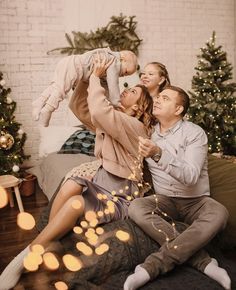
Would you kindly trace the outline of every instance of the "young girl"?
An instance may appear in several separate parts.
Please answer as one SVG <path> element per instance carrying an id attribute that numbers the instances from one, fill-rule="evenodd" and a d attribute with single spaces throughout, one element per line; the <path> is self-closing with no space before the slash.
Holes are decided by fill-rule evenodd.
<path id="1" fill-rule="evenodd" d="M 98 58 L 95 63 L 93 72 L 89 80 L 89 88 L 86 82 L 80 82 L 78 89 L 80 96 L 76 97 L 76 101 L 80 100 L 79 106 L 72 107 L 73 111 L 80 116 L 81 120 L 90 128 L 96 128 L 96 135 L 95 154 L 102 164 L 92 180 L 78 176 L 70 179 L 62 186 L 53 202 L 50 214 L 49 223 L 30 245 L 19 254 L 6 268 L 0 276 L 0 280 L 1 290 L 6 290 L 14 287 L 19 279 L 24 268 L 23 263 L 24 258 L 30 251 L 33 245 L 39 244 L 46 248 L 52 242 L 64 236 L 67 232 L 73 228 L 79 218 L 91 209 L 95 212 L 104 211 L 107 207 L 107 202 L 113 199 L 112 191 L 116 191 L 117 200 L 113 202 L 113 210 L 98 219 L 98 223 L 108 222 L 119 219 L 124 219 L 128 217 L 128 207 L 131 199 L 136 197 L 139 190 L 139 184 L 142 180 L 142 170 L 141 166 L 142 160 L 139 160 L 138 143 L 139 136 L 146 138 L 150 136 L 154 122 L 152 114 L 152 99 L 144 86 L 140 85 L 125 91 L 121 95 L 120 100 L 122 107 L 120 110 L 116 110 L 107 99 L 105 95 L 105 89 L 101 86 L 99 77 L 103 75 L 110 63 L 106 65 L 104 58 Z M 101 193 L 104 198 L 99 200 L 96 194 Z M 78 202 L 80 206 L 76 208 L 72 206 L 74 202 Z M 119 190 L 123 188 L 123 192 Z"/>
<path id="2" fill-rule="evenodd" d="M 153 98 L 158 96 L 161 91 L 168 85 L 170 84 L 170 81 L 168 72 L 165 66 L 165 65 L 162 64 L 158 62 L 151 62 L 146 65 L 141 73 L 140 79 L 141 83 L 142 84 L 148 89 L 149 93 Z"/>

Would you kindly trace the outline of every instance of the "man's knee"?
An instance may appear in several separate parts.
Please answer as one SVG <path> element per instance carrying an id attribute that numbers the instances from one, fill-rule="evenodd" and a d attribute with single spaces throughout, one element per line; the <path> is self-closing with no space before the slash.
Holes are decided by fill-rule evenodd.
<path id="1" fill-rule="evenodd" d="M 134 199 L 129 207 L 128 213 L 130 218 L 138 224 L 139 226 L 144 227 L 151 222 L 152 218 L 153 217 L 152 212 L 155 208 L 155 202 L 154 198 L 150 197 L 146 197 L 144 198 L 140 198 Z"/>
<path id="2" fill-rule="evenodd" d="M 218 230 L 224 229 L 227 223 L 229 215 L 229 213 L 225 206 L 220 203 L 217 201 L 211 198 L 209 198 L 209 210 L 211 213 L 211 221 L 212 225 L 214 224 L 220 229 Z"/>
<path id="3" fill-rule="evenodd" d="M 142 204 L 142 198 L 137 198 L 133 200 L 130 205 L 128 209 L 128 214 L 130 218 L 136 222 L 141 218 L 139 217 L 143 214 L 140 213 L 140 209 Z"/>
<path id="4" fill-rule="evenodd" d="M 229 216 L 229 213 L 225 206 L 224 206 L 221 204 L 219 204 L 218 215 L 219 222 L 221 225 L 221 229 L 224 229 L 226 227 Z"/>

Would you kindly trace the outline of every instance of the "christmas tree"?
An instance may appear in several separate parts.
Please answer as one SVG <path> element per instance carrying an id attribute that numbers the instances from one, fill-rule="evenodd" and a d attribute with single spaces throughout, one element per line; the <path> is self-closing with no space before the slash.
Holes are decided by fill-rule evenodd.
<path id="1" fill-rule="evenodd" d="M 230 81 L 232 78 L 232 66 L 227 60 L 227 54 L 222 50 L 222 46 L 216 46 L 216 38 L 215 31 L 209 41 L 206 43 L 206 47 L 201 48 L 201 55 L 198 55 L 198 65 L 194 68 L 197 72 L 192 81 L 192 86 L 193 92 L 190 92 L 191 98 L 191 104 L 189 112 L 189 119 L 203 128 L 208 136 L 209 152 L 221 152 L 226 155 L 236 155 L 236 138 L 235 134 L 236 124 L 236 83 Z"/>
<path id="2" fill-rule="evenodd" d="M 26 133 L 20 128 L 21 124 L 15 121 L 14 113 L 16 109 L 16 102 L 11 99 L 9 95 L 12 89 L 5 87 L 5 82 L 2 72 L 0 72 L 0 175 L 9 174 L 19 176 L 20 172 L 19 173 L 20 169 L 19 165 L 23 163 L 24 160 L 30 157 L 24 154 L 23 146 L 26 140 Z"/>

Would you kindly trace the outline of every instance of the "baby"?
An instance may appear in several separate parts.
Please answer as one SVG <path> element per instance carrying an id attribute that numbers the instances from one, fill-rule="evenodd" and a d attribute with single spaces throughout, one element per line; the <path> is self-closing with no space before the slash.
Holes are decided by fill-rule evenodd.
<path id="1" fill-rule="evenodd" d="M 33 119 L 40 122 L 43 126 L 47 127 L 48 125 L 53 111 L 58 108 L 59 104 L 65 97 L 71 88 L 75 88 L 78 84 L 80 80 L 87 81 L 92 73 L 94 57 L 99 53 L 102 58 L 105 54 L 106 62 L 114 59 L 109 67 L 108 67 L 105 78 L 108 86 L 110 102 L 114 105 L 118 105 L 120 95 L 119 84 L 119 77 L 133 74 L 137 68 L 137 57 L 132 51 L 124 50 L 117 52 L 112 51 L 108 48 L 99 48 L 80 55 L 72 55 L 64 58 L 58 63 L 54 73 L 53 79 L 49 87 L 45 89 L 40 97 L 33 102 Z"/>

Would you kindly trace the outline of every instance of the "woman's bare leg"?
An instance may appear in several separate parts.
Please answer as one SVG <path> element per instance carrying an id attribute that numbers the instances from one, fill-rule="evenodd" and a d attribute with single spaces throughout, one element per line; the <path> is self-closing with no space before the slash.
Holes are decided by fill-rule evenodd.
<path id="1" fill-rule="evenodd" d="M 74 227 L 78 218 L 83 215 L 84 211 L 84 200 L 82 196 L 81 195 L 77 195 L 69 198 L 64 204 L 61 208 L 56 214 L 49 222 L 48 224 L 43 230 L 36 238 L 31 244 L 31 246 L 35 244 L 39 244 L 43 246 L 44 248 L 48 246 L 51 242 L 59 239 L 62 237 L 69 231 Z M 75 209 L 72 205 L 73 201 L 78 201 L 81 203 L 81 207 Z"/>
<path id="2" fill-rule="evenodd" d="M 75 182 L 76 181 L 71 180 L 67 180 L 61 187 L 56 196 L 52 204 L 52 206 L 49 217 L 49 222 L 51 221 L 63 206 L 67 201 L 71 197 L 76 195 L 80 195 L 82 192 L 83 186 L 80 185 Z"/>

